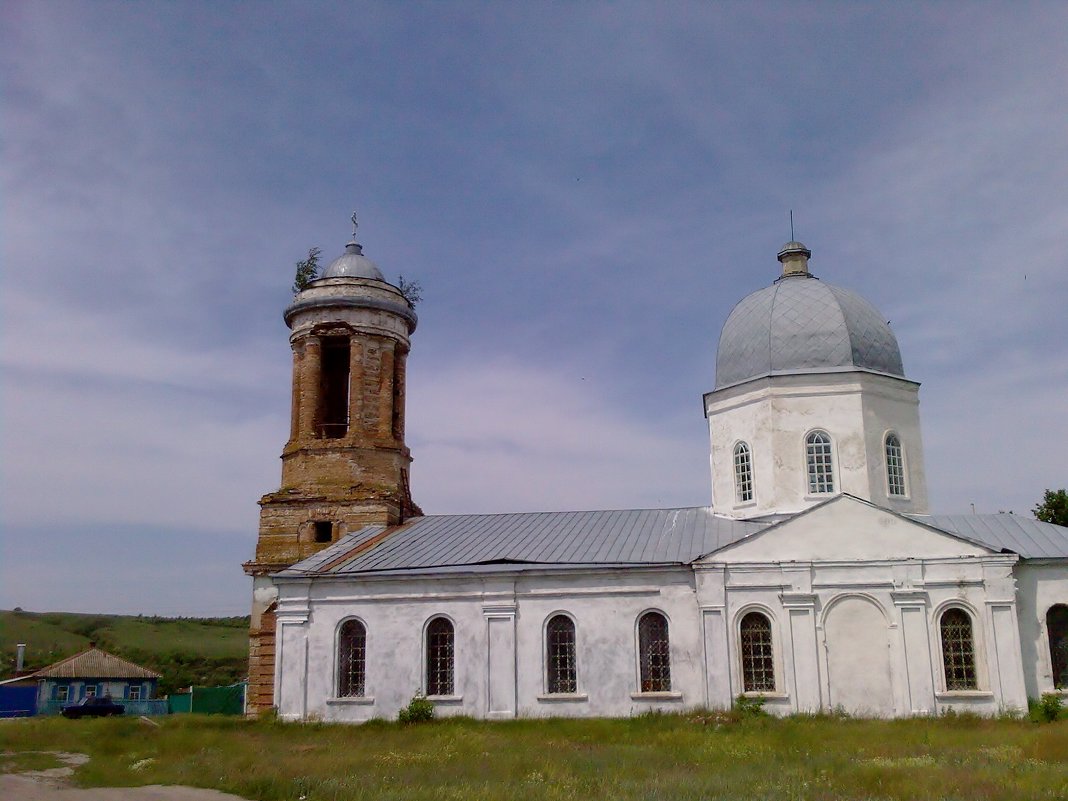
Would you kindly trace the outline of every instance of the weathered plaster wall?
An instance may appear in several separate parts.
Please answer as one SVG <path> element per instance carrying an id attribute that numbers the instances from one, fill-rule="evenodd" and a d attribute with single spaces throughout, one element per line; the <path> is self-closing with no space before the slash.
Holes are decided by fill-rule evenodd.
<path id="1" fill-rule="evenodd" d="M 1052 671 L 1049 637 L 1046 625 L 1046 615 L 1050 607 L 1056 604 L 1068 604 L 1068 566 L 1064 560 L 1026 560 L 1019 563 L 1016 570 L 1019 598 L 1018 611 L 1023 664 L 1026 668 L 1025 675 L 1027 696 L 1034 698 L 1055 690 Z"/>
<path id="2" fill-rule="evenodd" d="M 1013 556 L 993 556 L 871 562 L 708 563 L 697 567 L 699 601 L 706 616 L 707 653 L 715 655 L 710 664 L 710 699 L 720 703 L 742 692 L 740 620 L 750 610 L 760 611 L 771 620 L 776 658 L 776 693 L 768 695 L 768 707 L 780 712 L 830 710 L 840 706 L 855 714 L 886 716 L 936 713 L 951 707 L 993 715 L 1005 709 L 1026 709 L 1012 578 Z M 951 604 L 967 611 L 973 622 L 978 688 L 973 691 L 946 691 L 938 622 L 943 611 Z M 832 612 L 846 603 L 863 610 L 864 620 L 883 622 L 858 638 L 852 626 Z M 865 667 L 889 678 L 886 694 L 872 694 Z"/>
<path id="3" fill-rule="evenodd" d="M 709 424 L 714 505 L 717 512 L 734 517 L 755 517 L 768 514 L 797 512 L 826 499 L 827 495 L 809 494 L 804 437 L 817 428 L 831 435 L 836 490 L 878 502 L 900 511 L 925 512 L 928 508 L 918 405 L 917 383 L 860 372 L 811 375 L 776 376 L 713 392 L 704 397 Z M 888 502 L 883 439 L 889 429 L 899 434 L 905 453 L 908 496 Z M 751 448 L 754 483 L 754 500 L 743 504 L 736 501 L 733 452 L 738 441 L 746 441 Z"/>
<path id="4" fill-rule="evenodd" d="M 691 570 L 677 568 L 665 570 L 604 571 L 577 575 L 518 575 L 509 577 L 382 581 L 316 581 L 310 590 L 300 582 L 280 582 L 279 628 L 281 636 L 280 714 L 290 719 L 313 715 L 332 720 L 354 721 L 393 716 L 424 688 L 424 626 L 436 615 L 445 615 L 455 624 L 456 697 L 434 700 L 439 714 L 464 714 L 482 717 L 547 716 L 625 716 L 651 709 L 674 709 L 705 705 L 700 639 Z M 643 612 L 656 609 L 669 619 L 672 666 L 672 692 L 664 694 L 639 693 L 636 621 Z M 558 612 L 569 614 L 575 622 L 579 692 L 569 696 L 546 697 L 543 629 L 549 617 Z M 336 700 L 336 634 L 341 622 L 355 615 L 367 626 L 367 699 Z M 302 654 L 306 652 L 309 669 L 305 679 Z"/>

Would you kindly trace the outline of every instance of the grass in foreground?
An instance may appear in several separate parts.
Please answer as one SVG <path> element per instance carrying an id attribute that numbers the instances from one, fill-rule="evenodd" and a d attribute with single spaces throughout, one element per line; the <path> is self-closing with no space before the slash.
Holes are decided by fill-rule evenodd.
<path id="1" fill-rule="evenodd" d="M 739 720 L 721 712 L 618 720 L 526 720 L 492 723 L 456 719 L 411 726 L 376 722 L 362 726 L 304 725 L 193 716 L 166 718 L 158 729 L 131 719 L 93 720 L 31 719 L 0 725 L 0 752 L 54 749 L 88 753 L 92 758 L 74 774 L 77 782 L 92 786 L 123 786 L 158 783 L 214 788 L 262 801 L 337 801 L 352 799 L 568 799 L 851 799 L 1068 799 L 1068 721 L 1041 725 L 1022 720 L 931 719 L 872 721 L 811 717 Z"/>

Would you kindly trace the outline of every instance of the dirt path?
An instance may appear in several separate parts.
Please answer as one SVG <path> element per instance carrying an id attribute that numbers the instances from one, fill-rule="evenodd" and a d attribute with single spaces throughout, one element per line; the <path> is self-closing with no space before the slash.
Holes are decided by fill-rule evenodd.
<path id="1" fill-rule="evenodd" d="M 47 770 L 8 774 L 0 774 L 0 798 L 4 801 L 246 801 L 241 797 L 216 791 L 178 786 L 151 785 L 133 788 L 99 788 L 81 789 L 71 787 L 67 779 L 76 767 L 89 759 L 83 754 L 52 752 L 65 766 Z"/>

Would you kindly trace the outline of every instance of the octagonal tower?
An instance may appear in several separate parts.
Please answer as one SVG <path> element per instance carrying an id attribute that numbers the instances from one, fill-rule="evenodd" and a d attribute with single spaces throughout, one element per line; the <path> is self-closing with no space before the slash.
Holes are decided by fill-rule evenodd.
<path id="1" fill-rule="evenodd" d="M 926 513 L 927 497 L 917 383 L 906 378 L 897 339 L 883 315 L 859 294 L 817 279 L 809 270 L 810 251 L 800 242 L 790 241 L 778 253 L 783 273 L 772 285 L 751 293 L 734 307 L 722 329 L 717 354 L 715 389 L 703 397 L 709 426 L 714 507 L 718 513 L 737 518 L 753 518 L 795 513 L 844 492 L 901 512 Z"/>

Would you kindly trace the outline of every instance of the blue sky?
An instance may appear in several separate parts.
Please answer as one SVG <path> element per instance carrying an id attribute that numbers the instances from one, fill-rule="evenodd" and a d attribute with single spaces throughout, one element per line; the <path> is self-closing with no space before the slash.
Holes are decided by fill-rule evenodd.
<path id="1" fill-rule="evenodd" d="M 1028 513 L 1045 488 L 1068 485 L 1068 17 L 1064 3 L 87 3 L 7 2 L 0 9 L 2 334 L 0 607 L 178 614 L 244 614 L 250 589 L 239 565 L 254 552 L 259 497 L 279 485 L 279 451 L 288 432 L 289 352 L 281 311 L 289 301 L 294 263 L 315 245 L 330 259 L 341 252 L 356 208 L 365 251 L 389 277 L 417 278 L 425 290 L 408 369 L 413 495 L 428 513 L 706 505 L 711 499 L 702 393 L 712 389 L 718 329 L 737 300 L 774 279 L 792 208 L 815 275 L 864 294 L 892 321 L 909 376 L 919 381 L 932 510 Z"/>

